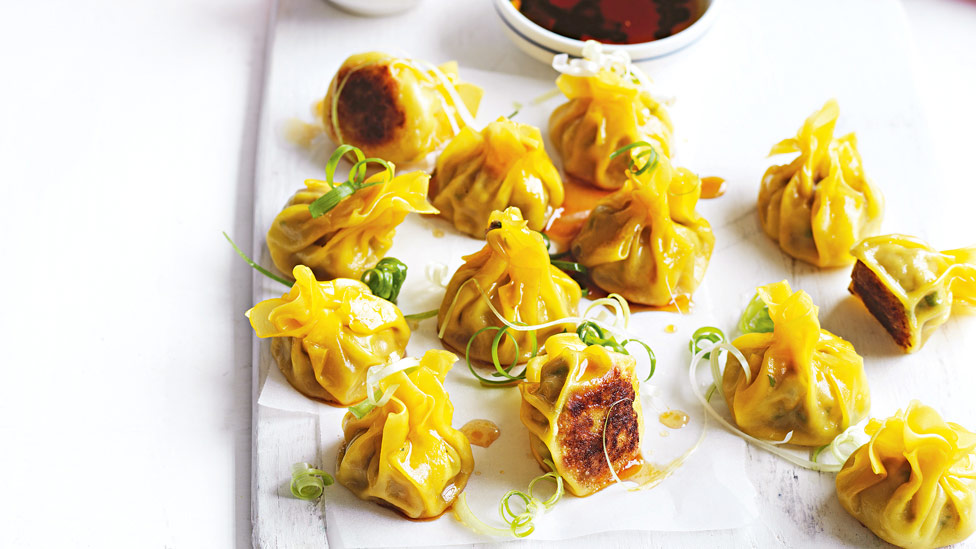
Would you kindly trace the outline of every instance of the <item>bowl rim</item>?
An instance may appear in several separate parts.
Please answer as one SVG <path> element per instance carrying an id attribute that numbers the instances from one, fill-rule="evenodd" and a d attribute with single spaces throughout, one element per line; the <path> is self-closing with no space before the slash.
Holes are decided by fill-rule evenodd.
<path id="1" fill-rule="evenodd" d="M 709 0 L 705 10 L 697 20 L 686 28 L 668 37 L 652 41 L 630 44 L 602 44 L 609 51 L 624 51 L 631 55 L 633 62 L 639 63 L 667 56 L 683 49 L 698 40 L 712 23 L 717 11 L 718 6 L 723 0 Z M 510 31 L 537 47 L 554 54 L 581 51 L 585 42 L 564 36 L 544 28 L 531 20 L 514 7 L 511 0 L 494 0 L 495 11 Z M 527 31 L 538 35 L 538 39 L 526 35 Z M 526 27 L 525 32 L 516 27 L 516 23 Z M 557 49 L 543 42 L 558 45 L 561 49 Z"/>

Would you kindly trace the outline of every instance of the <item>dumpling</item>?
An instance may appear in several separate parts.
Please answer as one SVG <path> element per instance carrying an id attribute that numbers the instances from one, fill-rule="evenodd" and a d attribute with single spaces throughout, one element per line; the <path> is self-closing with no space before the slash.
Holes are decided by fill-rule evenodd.
<path id="1" fill-rule="evenodd" d="M 643 462 L 640 450 L 643 431 L 643 421 L 635 359 L 630 356 L 618 353 L 598 345 L 586 346 L 575 333 L 557 334 L 546 340 L 544 353 L 530 360 L 526 368 L 526 380 L 518 385 L 522 398 L 520 417 L 529 432 L 530 446 L 534 456 L 544 469 L 550 469 L 546 461 L 552 462 L 570 492 L 577 496 L 585 496 L 595 493 L 615 481 L 606 460 L 608 455 L 616 474 L 624 477 L 627 471 L 636 470 Z"/>
<path id="2" fill-rule="evenodd" d="M 267 245 L 274 264 L 282 273 L 290 273 L 296 265 L 307 265 L 321 281 L 341 277 L 359 279 L 366 270 L 373 267 L 391 247 L 396 228 L 410 212 L 429 214 L 438 212 L 426 199 L 429 176 L 422 172 L 412 172 L 390 178 L 385 171 L 366 179 L 365 184 L 382 181 L 382 183 L 362 188 L 342 200 L 332 209 L 317 218 L 311 216 L 309 205 L 334 188 L 326 181 L 306 180 L 306 189 L 298 190 L 274 220 L 267 234 Z"/>
<path id="3" fill-rule="evenodd" d="M 770 167 L 763 176 L 758 198 L 758 210 L 763 229 L 788 255 L 820 267 L 838 267 L 854 262 L 849 250 L 858 240 L 878 233 L 883 215 L 884 205 L 882 194 L 865 176 L 854 133 L 835 139 L 832 134 L 839 115 L 837 101 L 831 100 L 807 119 L 795 138 L 787 139 L 774 146 L 769 154 L 800 153 L 790 164 Z"/>
<path id="4" fill-rule="evenodd" d="M 438 149 L 462 128 L 473 123 L 483 92 L 479 87 L 460 81 L 456 62 L 452 62 L 436 67 L 426 62 L 396 57 L 376 52 L 352 55 L 344 62 L 331 82 L 322 109 L 324 126 L 334 143 L 355 145 L 371 157 L 378 157 L 394 163 L 408 163 L 419 162 L 430 153 Z"/>
<path id="5" fill-rule="evenodd" d="M 803 446 L 817 446 L 829 443 L 846 429 L 866 416 L 870 406 L 869 390 L 861 358 L 850 343 L 820 328 L 818 310 L 807 293 L 802 291 L 793 292 L 786 280 L 757 288 L 758 294 L 765 303 L 774 326 L 772 333 L 749 333 L 736 338 L 732 343 L 748 360 L 751 380 L 747 381 L 743 368 L 730 353 L 723 376 L 722 391 L 736 424 L 746 433 L 759 439 L 781 441 L 788 437 L 791 444 Z"/>
<path id="6" fill-rule="evenodd" d="M 852 454 L 836 477 L 836 489 L 841 505 L 853 516 L 881 538 L 899 547 L 918 549 L 928 549 L 950 545 L 963 541 L 976 530 L 976 435 L 957 424 L 944 421 L 935 410 L 913 400 L 906 409 L 883 421 L 872 419 L 864 430 L 872 439 Z"/>
<path id="7" fill-rule="evenodd" d="M 629 63 L 606 64 L 591 76 L 561 74 L 555 83 L 569 101 L 554 109 L 549 121 L 550 137 L 555 149 L 562 156 L 565 174 L 599 188 L 613 190 L 622 187 L 627 180 L 626 171 L 628 164 L 624 157 L 610 158 L 612 153 L 627 145 L 641 141 L 652 142 L 659 153 L 670 158 L 673 127 L 667 111 L 629 70 Z"/>
<path id="8" fill-rule="evenodd" d="M 389 301 L 373 296 L 365 284 L 351 279 L 337 279 L 326 282 L 318 282 L 308 267 L 298 265 L 293 272 L 296 281 L 289 292 L 281 297 L 262 301 L 246 313 L 258 338 L 271 338 L 271 353 L 285 377 L 293 387 L 308 397 L 343 406 L 355 404 L 366 397 L 365 378 L 369 367 L 389 362 L 405 355 L 410 331 L 399 309 Z"/>
<path id="9" fill-rule="evenodd" d="M 492 311 L 491 306 L 509 322 L 535 325 L 575 315 L 582 292 L 578 283 L 551 264 L 546 246 L 540 233 L 529 230 L 518 208 L 511 207 L 503 211 L 493 211 L 484 249 L 463 258 L 465 262 L 452 276 L 438 312 L 438 335 L 448 347 L 463 353 L 476 332 L 486 327 L 501 327 L 505 326 Z M 533 354 L 535 341 L 540 343 L 553 334 L 575 328 L 568 323 L 530 332 L 509 330 L 498 347 L 498 359 L 503 364 L 526 361 Z M 476 361 L 492 362 L 492 342 L 497 332 L 487 330 L 478 335 L 470 346 L 470 357 Z M 517 342 L 518 353 L 514 345 L 512 338 Z"/>
<path id="10" fill-rule="evenodd" d="M 440 155 L 431 182 L 431 195 L 434 206 L 463 233 L 479 238 L 483 237 L 492 211 L 514 206 L 519 208 L 530 229 L 541 231 L 555 208 L 563 204 L 564 194 L 562 179 L 546 152 L 539 130 L 532 126 L 515 122 L 505 118 L 498 118 L 479 133 L 468 127 L 464 128 L 447 146 Z"/>
<path id="11" fill-rule="evenodd" d="M 574 258 L 586 267 L 593 282 L 605 291 L 619 294 L 631 302 L 654 306 L 663 306 L 689 300 L 704 276 L 714 245 L 714 238 L 709 223 L 694 210 L 701 193 L 700 179 L 686 168 L 674 169 L 667 157 L 657 156 L 657 166 L 637 176 L 630 172 L 630 178 L 624 187 L 598 202 L 580 232 L 570 244 Z"/>
<path id="12" fill-rule="evenodd" d="M 462 432 L 452 427 L 453 407 L 443 384 L 447 372 L 458 358 L 451 353 L 441 350 L 429 350 L 422 356 L 418 366 L 392 374 L 379 382 L 379 392 L 395 386 L 392 396 L 385 404 L 374 408 L 360 418 L 350 412 L 343 419 L 344 442 L 337 455 L 336 480 L 360 498 L 393 508 L 411 519 L 424 519 L 437 517 L 450 507 L 464 488 L 473 470 L 474 464 L 470 443 Z"/>
<path id="13" fill-rule="evenodd" d="M 946 322 L 954 309 L 971 310 L 976 307 L 976 247 L 938 252 L 919 239 L 905 235 L 893 234 L 868 238 L 857 244 L 851 251 L 857 261 L 853 270 L 849 291 L 859 298 L 905 351 L 910 353 L 919 349 L 934 329 Z"/>

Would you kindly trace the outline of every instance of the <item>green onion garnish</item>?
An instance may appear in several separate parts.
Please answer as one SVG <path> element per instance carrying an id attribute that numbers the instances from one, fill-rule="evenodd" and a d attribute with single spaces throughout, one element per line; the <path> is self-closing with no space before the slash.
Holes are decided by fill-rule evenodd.
<path id="1" fill-rule="evenodd" d="M 587 345 L 598 345 L 606 347 L 622 354 L 629 354 L 626 350 L 623 345 L 616 341 L 615 337 L 602 327 L 594 322 L 590 321 L 586 321 L 579 325 L 576 332 L 582 342 Z"/>
<path id="2" fill-rule="evenodd" d="M 332 476 L 326 472 L 312 467 L 309 463 L 295 463 L 292 468 L 292 478 L 290 486 L 291 493 L 298 499 L 307 500 L 315 500 L 322 496 L 325 487 L 333 484 L 334 480 Z"/>
<path id="3" fill-rule="evenodd" d="M 493 387 L 506 386 L 526 378 L 524 369 L 519 374 L 513 375 L 512 370 L 517 366 L 519 359 L 519 346 L 517 340 L 508 332 L 510 328 L 506 326 L 501 327 L 491 326 L 486 326 L 475 332 L 469 340 L 465 350 L 465 360 L 470 371 L 483 385 Z M 492 341 L 491 350 L 492 363 L 495 368 L 495 372 L 491 374 L 494 379 L 488 378 L 478 374 L 470 358 L 470 349 L 476 338 L 482 333 L 495 330 L 496 334 Z M 515 357 L 512 363 L 507 368 L 502 366 L 498 357 L 498 348 L 502 340 L 507 334 L 515 348 Z M 534 347 L 531 357 L 537 356 L 538 347 L 534 331 L 530 333 Z"/>
<path id="4" fill-rule="evenodd" d="M 499 506 L 499 512 L 502 518 L 509 525 L 513 535 L 520 538 L 526 537 L 535 531 L 533 521 L 550 509 L 560 500 L 563 494 L 563 484 L 561 476 L 554 472 L 555 468 L 552 462 L 547 460 L 546 464 L 553 470 L 532 480 L 528 487 L 528 493 L 513 489 L 504 495 Z M 534 494 L 535 485 L 544 480 L 551 480 L 555 485 L 555 491 L 548 499 L 543 500 Z M 512 508 L 510 501 L 514 497 L 520 499 L 525 507 L 520 512 L 515 512 Z"/>
<path id="5" fill-rule="evenodd" d="M 693 356 L 703 350 L 701 343 L 707 341 L 713 344 L 724 342 L 726 340 L 723 332 L 719 328 L 706 326 L 695 331 L 689 343 L 689 348 Z M 710 352 L 707 352 L 702 356 L 707 359 L 710 358 Z"/>
<path id="6" fill-rule="evenodd" d="M 294 286 L 294 282 L 287 280 L 272 273 L 268 270 L 260 266 L 244 253 L 233 241 L 226 232 L 222 232 L 222 233 L 238 254 L 242 258 L 253 268 L 260 273 L 271 279 L 290 287 Z"/>
<path id="7" fill-rule="evenodd" d="M 770 387 L 775 387 L 776 383 L 776 381 L 775 377 L 771 374 L 767 374 L 768 379 Z"/>
<path id="8" fill-rule="evenodd" d="M 523 106 L 520 102 L 514 101 L 513 104 L 514 111 L 506 117 L 510 120 L 516 116 L 520 111 Z"/>
<path id="9" fill-rule="evenodd" d="M 374 295 L 395 304 L 400 291 L 407 275 L 407 266 L 397 258 L 387 257 L 382 259 L 372 268 L 365 271 L 360 279 L 368 286 Z"/>
<path id="10" fill-rule="evenodd" d="M 774 326 L 768 311 L 768 307 L 758 293 L 751 300 L 743 312 L 738 324 L 738 331 L 743 334 L 752 333 L 766 333 L 773 332 Z"/>
<path id="11" fill-rule="evenodd" d="M 326 180 L 332 189 L 308 205 L 312 218 L 320 217 L 335 207 L 344 199 L 361 189 L 390 181 L 394 176 L 394 168 L 392 164 L 380 158 L 366 158 L 360 149 L 350 145 L 342 145 L 334 151 L 326 167 Z M 339 162 L 346 154 L 351 154 L 357 159 L 350 170 L 348 181 L 337 185 L 334 181 L 335 172 Z M 365 183 L 368 164 L 377 164 L 385 170 L 385 176 L 382 180 L 369 183 Z"/>
<path id="12" fill-rule="evenodd" d="M 404 318 L 408 320 L 422 320 L 433 317 L 437 316 L 439 310 L 437 309 L 421 312 L 408 315 L 404 315 Z"/>
<path id="13" fill-rule="evenodd" d="M 559 260 L 552 260 L 551 264 L 566 273 L 572 275 L 572 274 L 585 275 L 588 273 L 587 267 L 579 263 Z"/>
<path id="14" fill-rule="evenodd" d="M 649 170 L 653 170 L 658 165 L 658 156 L 656 151 L 652 145 L 646 141 L 638 141 L 619 148 L 610 155 L 611 160 L 632 149 L 640 149 L 636 156 L 631 157 L 628 169 L 635 175 L 641 175 Z M 642 165 L 638 169 L 638 164 L 643 161 Z"/>

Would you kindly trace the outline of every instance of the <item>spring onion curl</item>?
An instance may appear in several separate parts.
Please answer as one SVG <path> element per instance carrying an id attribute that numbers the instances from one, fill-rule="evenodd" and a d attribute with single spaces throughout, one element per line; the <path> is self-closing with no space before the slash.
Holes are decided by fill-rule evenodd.
<path id="1" fill-rule="evenodd" d="M 628 168 L 636 177 L 646 172 L 655 168 L 658 164 L 658 154 L 652 145 L 646 141 L 638 141 L 619 148 L 610 155 L 611 160 L 632 149 L 636 149 L 636 154 L 631 156 Z"/>
<path id="2" fill-rule="evenodd" d="M 365 271 L 360 279 L 366 284 L 375 296 L 396 304 L 399 293 L 407 275 L 407 266 L 397 258 L 387 257 L 382 259 L 372 268 Z"/>
<path id="3" fill-rule="evenodd" d="M 852 454 L 866 442 L 866 436 L 861 425 L 855 425 L 850 427 L 833 439 L 831 443 L 822 446 L 813 451 L 810 460 L 816 463 L 820 463 L 819 459 L 824 450 L 829 449 L 837 463 L 838 471 Z"/>
<path id="4" fill-rule="evenodd" d="M 644 380 L 645 382 L 650 380 L 656 369 L 656 356 L 650 346 L 638 339 L 626 339 L 622 342 L 618 342 L 615 337 L 599 325 L 591 321 L 587 321 L 580 324 L 577 328 L 576 333 L 580 337 L 581 341 L 587 345 L 598 345 L 606 347 L 621 354 L 630 355 L 625 346 L 631 343 L 635 343 L 640 344 L 644 348 L 648 355 L 650 367 L 648 376 Z"/>
<path id="5" fill-rule="evenodd" d="M 330 191 L 324 194 L 308 205 L 311 218 L 318 218 L 333 209 L 344 199 L 361 189 L 388 182 L 393 179 L 395 172 L 394 164 L 379 158 L 366 158 L 361 150 L 351 145 L 341 145 L 332 154 L 326 166 L 326 182 L 332 187 Z M 350 170 L 348 180 L 337 185 L 334 180 L 336 168 L 341 160 L 345 155 L 351 155 L 356 159 Z M 383 168 L 384 174 L 382 178 L 376 181 L 366 183 L 367 175 L 367 169 L 370 164 L 376 164 Z"/>
<path id="6" fill-rule="evenodd" d="M 517 340 L 512 335 L 508 334 L 509 327 L 486 326 L 475 332 L 468 341 L 465 351 L 465 361 L 472 374 L 485 386 L 506 386 L 525 379 L 525 369 L 516 375 L 511 372 L 517 366 L 520 354 Z M 492 375 L 495 379 L 484 377 L 477 372 L 470 358 L 470 349 L 476 338 L 482 333 L 491 331 L 496 332 L 491 345 L 491 353 L 492 361 L 495 371 Z M 498 347 L 506 334 L 510 338 L 515 348 L 515 357 L 511 365 L 507 367 L 502 366 L 498 357 Z M 533 350 L 530 357 L 535 357 L 539 351 L 535 333 L 533 330 L 530 334 L 533 344 Z"/>
<path id="7" fill-rule="evenodd" d="M 744 334 L 749 333 L 766 333 L 773 332 L 774 326 L 772 320 L 769 315 L 768 307 L 758 293 L 750 300 L 750 301 L 743 312 L 738 323 L 737 327 L 740 333 Z"/>
<path id="8" fill-rule="evenodd" d="M 292 479 L 290 485 L 290 490 L 294 497 L 304 500 L 315 500 L 322 496 L 324 492 L 324 488 L 333 484 L 334 480 L 332 476 L 324 471 L 314 468 L 308 463 L 301 462 L 295 463 L 292 467 Z"/>
<path id="9" fill-rule="evenodd" d="M 702 349 L 702 342 L 706 342 L 706 344 L 713 344 L 725 342 L 726 338 L 723 332 L 719 328 L 707 326 L 698 329 L 693 334 L 689 344 L 689 350 L 694 355 Z M 703 358 L 710 359 L 710 353 L 706 352 Z M 747 371 L 746 376 L 748 380 L 751 373 Z"/>
<path id="10" fill-rule="evenodd" d="M 610 405 L 607 410 L 605 415 L 602 433 L 603 453 L 610 472 L 612 477 L 616 483 L 620 484 L 622 481 L 619 477 L 614 469 L 608 450 L 606 434 L 606 430 L 614 407 L 625 402 L 633 403 L 633 399 L 629 398 L 621 398 Z"/>
<path id="11" fill-rule="evenodd" d="M 711 417 L 720 423 L 726 430 L 758 447 L 763 449 L 797 466 L 821 472 L 838 472 L 841 468 L 842 464 L 822 464 L 813 459 L 804 458 L 778 446 L 788 443 L 792 437 L 792 431 L 781 441 L 770 441 L 758 439 L 743 432 L 720 415 L 709 403 L 709 399 L 701 393 L 697 377 L 698 367 L 707 354 L 711 355 L 709 359 L 713 381 L 710 392 L 714 392 L 721 381 L 720 361 L 727 354 L 732 355 L 747 374 L 747 384 L 751 378 L 750 367 L 744 356 L 731 344 L 723 342 L 705 342 L 700 345 L 700 350 L 692 357 L 689 369 L 689 379 L 693 393 Z M 845 443 L 842 439 L 835 447 Z M 843 437 L 843 432 L 838 438 Z"/>
<path id="12" fill-rule="evenodd" d="M 500 537 L 508 537 L 525 538 L 535 531 L 534 521 L 539 518 L 556 505 L 564 493 L 562 478 L 555 472 L 555 467 L 552 461 L 546 459 L 545 463 L 551 471 L 537 477 L 529 483 L 527 491 L 511 490 L 504 495 L 499 504 L 499 513 L 503 521 L 508 525 L 508 529 L 491 526 L 478 519 L 468 507 L 465 494 L 460 494 L 453 507 L 453 512 L 456 519 L 477 533 Z M 545 480 L 553 482 L 555 489 L 550 497 L 543 499 L 535 493 L 536 485 Z M 513 503 L 513 498 L 521 501 L 521 509 L 517 508 L 518 502 Z"/>
<path id="13" fill-rule="evenodd" d="M 226 232 L 221 232 L 238 254 L 249 265 L 258 272 L 271 279 L 281 283 L 289 287 L 293 286 L 294 282 L 288 280 L 282 277 L 277 276 L 259 265 L 244 253 L 229 236 Z"/>
<path id="14" fill-rule="evenodd" d="M 411 357 L 397 359 L 390 363 L 372 366 L 367 371 L 365 383 L 367 398 L 362 402 L 347 409 L 359 420 L 375 408 L 385 405 L 392 397 L 399 385 L 395 384 L 388 386 L 385 391 L 380 391 L 379 386 L 380 381 L 391 375 L 401 371 L 409 372 L 418 367 L 420 363 L 419 359 Z"/>

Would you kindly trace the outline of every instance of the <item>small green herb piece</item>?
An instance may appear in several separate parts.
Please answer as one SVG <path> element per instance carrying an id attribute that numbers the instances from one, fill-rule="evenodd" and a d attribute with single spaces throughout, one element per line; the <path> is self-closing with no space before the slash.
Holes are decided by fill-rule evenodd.
<path id="1" fill-rule="evenodd" d="M 937 292 L 933 292 L 926 295 L 924 299 L 926 303 L 929 307 L 933 307 L 937 306 L 941 304 L 941 299 Z"/>
<path id="2" fill-rule="evenodd" d="M 776 383 L 776 381 L 775 377 L 771 374 L 767 374 L 768 379 L 770 387 L 775 387 Z"/>
<path id="3" fill-rule="evenodd" d="M 318 218 L 331 210 L 347 197 L 364 188 L 390 181 L 394 176 L 394 168 L 392 164 L 380 158 L 366 158 L 360 149 L 349 145 L 342 145 L 334 151 L 326 167 L 326 180 L 332 189 L 308 205 L 312 218 Z M 338 184 L 334 182 L 335 172 L 339 162 L 346 154 L 351 154 L 357 159 L 350 170 L 348 181 Z M 376 164 L 383 168 L 385 173 L 381 180 L 369 183 L 365 182 L 369 164 Z"/>
<path id="4" fill-rule="evenodd" d="M 291 493 L 298 499 L 307 500 L 315 500 L 322 496 L 325 487 L 333 484 L 334 480 L 332 476 L 326 472 L 312 467 L 309 463 L 295 463 L 292 468 L 292 478 L 290 486 Z"/>
<path id="5" fill-rule="evenodd" d="M 422 320 L 433 317 L 437 316 L 439 310 L 437 309 L 421 312 L 408 315 L 404 315 L 404 318 L 408 320 Z"/>
<path id="6" fill-rule="evenodd" d="M 244 253 L 233 241 L 226 232 L 222 232 L 223 235 L 232 246 L 241 258 L 242 258 L 253 268 L 260 273 L 271 279 L 281 283 L 289 287 L 293 286 L 294 282 L 287 280 L 272 273 L 268 270 L 260 266 Z"/>
<path id="7" fill-rule="evenodd" d="M 638 141 L 619 148 L 610 155 L 611 160 L 632 149 L 638 149 L 637 155 L 631 157 L 628 169 L 635 175 L 641 175 L 649 170 L 653 170 L 658 165 L 658 156 L 656 151 L 652 145 L 646 141 Z M 642 162 L 641 167 L 637 165 Z"/>
<path id="8" fill-rule="evenodd" d="M 767 306 L 758 293 L 750 300 L 741 316 L 737 327 L 740 333 L 744 334 L 749 333 L 768 333 L 774 331 L 774 325 L 769 313 Z"/>
<path id="9" fill-rule="evenodd" d="M 523 107 L 523 105 L 519 102 L 516 101 L 512 103 L 514 110 L 513 112 L 506 117 L 510 120 L 520 113 L 520 111 Z"/>
<path id="10" fill-rule="evenodd" d="M 374 295 L 395 304 L 400 291 L 407 275 L 407 266 L 397 258 L 387 257 L 382 259 L 372 268 L 365 271 L 360 279 L 368 286 Z"/>
<path id="11" fill-rule="evenodd" d="M 726 340 L 724 333 L 719 328 L 706 326 L 695 331 L 689 343 L 689 348 L 693 356 L 703 350 L 701 346 L 701 341 L 708 341 L 714 344 L 720 343 Z M 706 359 L 710 358 L 710 351 L 702 355 Z"/>
<path id="12" fill-rule="evenodd" d="M 585 321 L 578 326 L 576 332 L 582 342 L 587 345 L 598 345 L 603 346 L 622 354 L 629 354 L 622 344 L 616 341 L 615 337 L 598 324 L 591 321 Z"/>
<path id="13" fill-rule="evenodd" d="M 356 405 L 349 407 L 348 411 L 354 415 L 357 419 L 361 419 L 367 415 L 371 411 L 376 407 L 375 403 L 370 401 L 370 399 L 367 399 L 362 402 Z M 377 396 L 374 400 L 381 398 L 381 396 Z"/>
<path id="14" fill-rule="evenodd" d="M 587 275 L 588 271 L 586 267 L 580 263 L 558 260 L 552 260 L 551 264 L 566 273 L 572 275 L 572 274 Z"/>

